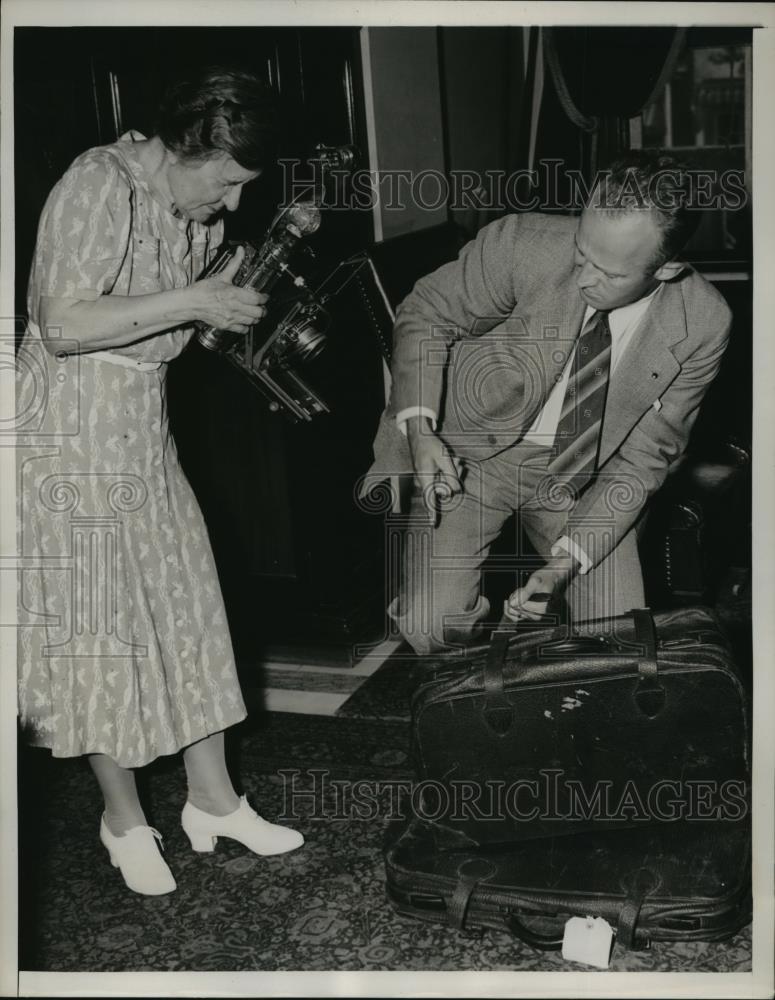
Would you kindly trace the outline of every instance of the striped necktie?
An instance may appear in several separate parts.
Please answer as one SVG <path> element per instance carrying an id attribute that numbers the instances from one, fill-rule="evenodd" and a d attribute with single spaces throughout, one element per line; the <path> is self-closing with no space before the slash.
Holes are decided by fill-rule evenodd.
<path id="1" fill-rule="evenodd" d="M 554 474 L 561 474 L 562 481 L 578 491 L 586 484 L 595 470 L 598 456 L 601 429 L 610 372 L 611 338 L 607 312 L 598 311 L 592 315 L 584 327 L 577 342 L 571 372 L 567 386 L 555 441 L 559 454 L 549 463 L 548 470 Z"/>

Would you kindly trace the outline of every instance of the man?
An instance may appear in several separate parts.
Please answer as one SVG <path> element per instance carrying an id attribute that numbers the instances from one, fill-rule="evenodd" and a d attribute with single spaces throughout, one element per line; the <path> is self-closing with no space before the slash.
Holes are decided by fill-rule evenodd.
<path id="1" fill-rule="evenodd" d="M 544 563 L 508 599 L 510 617 L 534 617 L 546 610 L 548 596 L 565 593 L 575 620 L 620 614 L 644 602 L 634 529 L 647 501 L 682 457 L 703 396 L 719 367 L 732 319 L 722 296 L 677 256 L 696 226 L 687 173 L 669 158 L 634 153 L 602 173 L 581 218 L 528 214 L 507 216 L 484 228 L 455 261 L 419 281 L 399 308 L 395 322 L 392 394 L 375 443 L 375 462 L 367 481 L 411 471 L 416 486 L 403 558 L 401 592 L 389 610 L 407 640 L 421 654 L 472 642 L 490 608 L 481 594 L 481 569 L 490 547 L 513 510 Z"/>

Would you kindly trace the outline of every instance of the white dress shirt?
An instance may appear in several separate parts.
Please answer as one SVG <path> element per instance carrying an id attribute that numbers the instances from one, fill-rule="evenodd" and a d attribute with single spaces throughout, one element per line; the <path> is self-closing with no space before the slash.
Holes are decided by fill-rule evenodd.
<path id="1" fill-rule="evenodd" d="M 623 355 L 652 301 L 661 287 L 661 283 L 652 293 L 634 302 L 609 312 L 608 319 L 611 336 L 610 380 L 614 377 L 615 371 Z M 560 381 L 556 383 L 533 424 L 524 436 L 524 441 L 548 447 L 553 445 L 563 406 L 568 381 L 570 377 L 575 349 L 570 352 Z M 587 306 L 582 324 L 582 329 L 597 310 Z"/>

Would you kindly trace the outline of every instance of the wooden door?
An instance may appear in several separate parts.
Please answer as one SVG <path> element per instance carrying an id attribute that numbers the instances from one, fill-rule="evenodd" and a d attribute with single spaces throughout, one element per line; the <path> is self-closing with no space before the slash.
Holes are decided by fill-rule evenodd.
<path id="1" fill-rule="evenodd" d="M 222 359 L 191 347 L 169 369 L 170 411 L 181 460 L 206 514 L 237 646 L 252 653 L 263 639 L 293 634 L 345 640 L 383 609 L 380 524 L 357 509 L 352 486 L 369 465 L 373 435 L 384 400 L 381 356 L 365 324 L 346 312 L 337 318 L 328 350 L 310 370 L 310 378 L 333 412 L 299 429 L 269 411 L 266 402 Z M 39 215 L 48 192 L 75 156 L 90 146 L 112 142 L 129 127 L 153 135 L 158 100 L 169 82 L 199 65 L 240 65 L 262 77 L 278 92 L 282 121 L 281 160 L 305 159 L 319 142 L 334 145 L 354 143 L 366 152 L 356 28 L 258 28 L 17 28 L 15 44 L 17 285 L 19 311 L 24 311 L 24 290 Z M 227 219 L 227 238 L 259 241 L 282 196 L 286 177 L 279 165 L 245 190 L 239 210 Z M 341 259 L 371 242 L 372 226 L 369 211 L 327 210 L 312 249 L 320 259 Z"/>

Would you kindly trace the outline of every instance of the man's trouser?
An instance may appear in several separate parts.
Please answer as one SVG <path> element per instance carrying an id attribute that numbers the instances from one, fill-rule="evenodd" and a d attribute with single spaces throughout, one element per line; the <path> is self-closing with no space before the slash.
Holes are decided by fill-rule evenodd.
<path id="1" fill-rule="evenodd" d="M 566 506 L 546 500 L 550 450 L 518 443 L 495 457 L 466 465 L 462 493 L 440 504 L 436 527 L 424 501 L 422 488 L 413 492 L 400 569 L 400 592 L 388 610 L 401 632 L 417 653 L 428 653 L 474 642 L 489 611 L 489 603 L 481 592 L 481 571 L 492 544 L 513 512 L 541 559 L 548 559 L 552 545 L 564 534 L 567 518 Z M 602 562 L 585 575 L 577 575 L 565 593 L 574 621 L 622 614 L 645 603 L 635 530 L 631 530 Z M 514 554 L 515 588 L 518 584 L 517 570 L 537 568 L 535 557 L 518 551 Z"/>

